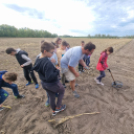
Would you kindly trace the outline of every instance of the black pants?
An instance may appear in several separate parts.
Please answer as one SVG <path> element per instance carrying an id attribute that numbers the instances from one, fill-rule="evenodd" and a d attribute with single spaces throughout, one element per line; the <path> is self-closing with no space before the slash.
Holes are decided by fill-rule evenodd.
<path id="1" fill-rule="evenodd" d="M 100 71 L 100 75 L 97 79 L 101 82 L 102 78 L 106 77 L 105 76 L 105 71 Z"/>
<path id="2" fill-rule="evenodd" d="M 43 82 L 41 82 L 42 84 L 43 90 L 44 88 L 47 92 L 49 96 L 50 101 L 50 105 L 53 111 L 55 111 L 56 107 L 60 107 L 62 104 L 62 98 L 63 100 L 65 90 L 63 86 L 60 82 L 49 84 L 49 85 Z M 58 97 L 57 104 L 55 104 L 55 99 L 56 95 L 54 94 L 58 93 Z"/>
<path id="3" fill-rule="evenodd" d="M 32 78 L 35 84 L 38 84 L 37 80 L 33 71 L 31 71 L 32 67 L 32 65 L 28 65 L 30 66 L 27 66 L 23 68 L 24 74 L 25 77 L 28 82 L 31 82 L 31 79 Z M 30 73 L 30 76 L 29 75 Z M 31 78 L 30 77 L 31 76 Z"/>
<path id="4" fill-rule="evenodd" d="M 78 66 L 78 70 L 81 71 L 83 71 L 83 67 L 80 63 Z"/>

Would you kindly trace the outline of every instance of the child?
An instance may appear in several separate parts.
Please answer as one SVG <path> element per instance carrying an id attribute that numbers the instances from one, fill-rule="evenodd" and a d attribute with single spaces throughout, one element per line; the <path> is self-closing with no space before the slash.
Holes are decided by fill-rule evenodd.
<path id="1" fill-rule="evenodd" d="M 66 50 L 67 52 L 70 48 L 69 42 L 66 48 Z"/>
<path id="2" fill-rule="evenodd" d="M 5 71 L 0 71 L 0 110 L 1 112 L 4 108 L 3 109 L 2 104 L 6 99 L 9 95 L 9 93 L 3 89 L 2 88 L 2 87 L 11 88 L 13 92 L 15 97 L 18 99 L 24 98 L 24 95 L 20 95 L 18 89 L 17 85 L 12 83 L 17 80 L 17 74 L 16 73 L 12 73 Z"/>
<path id="3" fill-rule="evenodd" d="M 112 51 L 114 51 L 112 47 L 108 47 L 107 49 L 102 52 L 97 65 L 96 69 L 100 71 L 100 76 L 96 78 L 95 79 L 96 83 L 102 85 L 103 86 L 105 85 L 101 82 L 102 78 L 106 77 L 105 76 L 105 71 L 104 70 L 108 69 L 107 60 L 109 54 L 110 56 L 110 54 L 114 52 Z"/>
<path id="4" fill-rule="evenodd" d="M 80 73 L 83 72 L 83 67 L 79 62 L 78 69 Z M 81 41 L 81 47 L 84 47 L 85 43 L 84 41 Z"/>
<path id="5" fill-rule="evenodd" d="M 66 51 L 66 46 L 67 48 L 68 44 L 66 41 L 63 41 L 60 47 L 60 48 L 57 49 L 57 53 L 59 66 L 60 66 L 60 61 L 63 56 L 64 55 Z M 65 83 L 66 79 L 65 81 L 65 75 L 63 73 L 62 78 L 62 83 L 64 87 L 65 88 L 66 88 Z"/>
<path id="6" fill-rule="evenodd" d="M 57 48 L 59 48 L 60 43 L 61 45 L 62 39 L 58 37 L 58 38 L 55 39 L 54 43 L 55 43 Z"/>
<path id="7" fill-rule="evenodd" d="M 65 111 L 66 105 L 62 105 L 62 101 L 64 94 L 65 90 L 63 86 L 59 81 L 58 77 L 59 73 L 59 71 L 56 67 L 55 68 L 51 62 L 48 58 L 49 58 L 53 55 L 54 51 L 54 47 L 51 43 L 45 42 L 41 45 L 41 53 L 40 57 L 38 57 L 34 66 L 33 69 L 34 70 L 37 72 L 38 72 L 40 78 L 42 82 L 40 83 L 42 83 L 42 87 L 46 90 L 50 98 L 50 104 L 53 111 L 52 115 L 56 115 L 57 113 L 63 111 L 64 109 Z M 58 93 L 58 100 L 56 105 L 55 103 L 55 94 Z"/>
<path id="8" fill-rule="evenodd" d="M 13 48 L 8 48 L 7 50 L 6 48 L 6 53 L 12 55 L 10 56 L 15 56 L 21 67 L 23 68 L 24 74 L 25 77 L 28 82 L 26 85 L 27 86 L 31 84 L 32 84 L 31 78 L 29 77 L 29 73 L 30 74 L 35 84 L 35 87 L 36 89 L 39 88 L 39 85 L 33 71 L 31 70 L 32 68 L 32 62 L 30 58 L 28 56 L 27 52 L 23 51 L 24 50 L 16 49 L 16 50 Z"/>

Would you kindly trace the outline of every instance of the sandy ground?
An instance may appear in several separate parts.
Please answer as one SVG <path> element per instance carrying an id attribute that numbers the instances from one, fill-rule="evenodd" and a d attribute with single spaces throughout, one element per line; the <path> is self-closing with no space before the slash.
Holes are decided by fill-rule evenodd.
<path id="1" fill-rule="evenodd" d="M 103 80 L 105 86 L 95 85 L 94 77 L 99 75 L 99 71 L 95 70 L 90 74 L 84 73 L 76 80 L 79 85 L 76 89 L 80 95 L 79 99 L 74 98 L 68 84 L 67 86 L 64 98 L 63 103 L 67 105 L 67 109 L 65 111 L 58 114 L 54 117 L 50 114 L 52 114 L 51 108 L 45 108 L 46 94 L 43 88 L 42 90 L 41 83 L 39 89 L 35 89 L 33 84 L 28 87 L 25 87 L 26 81 L 24 78 L 22 70 L 18 64 L 15 58 L 7 55 L 4 51 L 8 47 L 20 48 L 27 51 L 30 57 L 34 63 L 35 58 L 40 52 L 39 46 L 40 39 L 24 39 L 19 38 L 15 39 L 9 38 L 0 39 L 0 70 L 4 70 L 13 71 L 18 73 L 18 79 L 17 83 L 19 88 L 20 94 L 24 94 L 27 98 L 20 100 L 16 100 L 13 95 L 11 89 L 5 89 L 11 94 L 8 98 L 4 103 L 4 105 L 8 105 L 12 107 L 12 109 L 6 109 L 0 112 L 0 134 L 133 134 L 134 132 L 134 96 L 134 64 L 133 60 L 134 56 L 134 40 L 124 39 L 65 39 L 73 46 L 79 45 L 81 40 L 83 40 L 86 42 L 91 41 L 96 44 L 97 48 L 91 58 L 91 65 L 96 66 L 99 56 L 101 51 L 109 46 L 113 46 L 115 50 L 114 54 L 109 56 L 108 63 L 116 80 L 123 82 L 123 87 L 117 91 L 117 90 L 111 87 L 112 80 L 110 75 L 108 71 L 106 71 L 106 76 Z M 100 112 L 100 114 L 94 115 L 85 115 L 69 120 L 55 128 L 52 127 L 47 120 L 62 117 L 69 116 L 87 112 L 93 112 L 95 111 Z M 38 79 L 39 83 L 41 81 Z"/>

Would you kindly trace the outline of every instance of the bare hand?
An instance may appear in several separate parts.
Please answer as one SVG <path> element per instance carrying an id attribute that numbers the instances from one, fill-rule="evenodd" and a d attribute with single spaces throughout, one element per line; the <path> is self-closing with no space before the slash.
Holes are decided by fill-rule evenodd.
<path id="1" fill-rule="evenodd" d="M 85 70 L 89 70 L 89 67 L 87 66 L 84 67 Z"/>
<path id="2" fill-rule="evenodd" d="M 55 59 L 51 59 L 51 62 L 54 63 L 56 62 Z"/>
<path id="3" fill-rule="evenodd" d="M 57 66 L 55 67 L 59 70 L 61 70 L 59 66 Z"/>
<path id="4" fill-rule="evenodd" d="M 22 68 L 25 66 L 21 65 Z"/>

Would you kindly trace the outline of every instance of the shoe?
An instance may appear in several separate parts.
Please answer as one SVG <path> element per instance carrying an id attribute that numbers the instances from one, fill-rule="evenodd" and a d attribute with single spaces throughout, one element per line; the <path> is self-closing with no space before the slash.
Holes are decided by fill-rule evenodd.
<path id="1" fill-rule="evenodd" d="M 25 97 L 24 95 L 20 95 L 16 96 L 16 99 L 21 99 Z"/>
<path id="2" fill-rule="evenodd" d="M 99 80 L 96 78 L 93 79 L 95 80 L 97 84 L 100 84 Z"/>
<path id="3" fill-rule="evenodd" d="M 63 87 L 66 88 L 66 86 L 67 85 L 63 84 Z"/>
<path id="4" fill-rule="evenodd" d="M 73 93 L 74 97 L 79 98 L 80 97 L 78 93 L 75 91 L 73 91 Z"/>
<path id="5" fill-rule="evenodd" d="M 4 110 L 4 107 L 0 107 L 0 111 Z"/>
<path id="6" fill-rule="evenodd" d="M 100 82 L 100 85 L 104 86 L 104 83 Z"/>
<path id="7" fill-rule="evenodd" d="M 32 84 L 32 82 L 29 82 L 25 85 L 28 86 Z"/>
<path id="8" fill-rule="evenodd" d="M 83 71 L 79 71 L 79 74 L 83 73 L 81 72 Z"/>
<path id="9" fill-rule="evenodd" d="M 54 110 L 52 114 L 54 116 L 57 114 Z"/>
<path id="10" fill-rule="evenodd" d="M 55 112 L 57 113 L 65 110 L 66 109 L 66 105 L 62 105 L 60 108 L 56 108 Z"/>
<path id="11" fill-rule="evenodd" d="M 69 81 L 67 80 L 65 80 L 65 83 L 69 83 Z"/>
<path id="12" fill-rule="evenodd" d="M 36 84 L 35 87 L 35 89 L 38 89 L 39 88 L 39 84 Z"/>
<path id="13" fill-rule="evenodd" d="M 48 99 L 45 104 L 45 107 L 49 107 L 50 106 L 49 101 Z"/>

